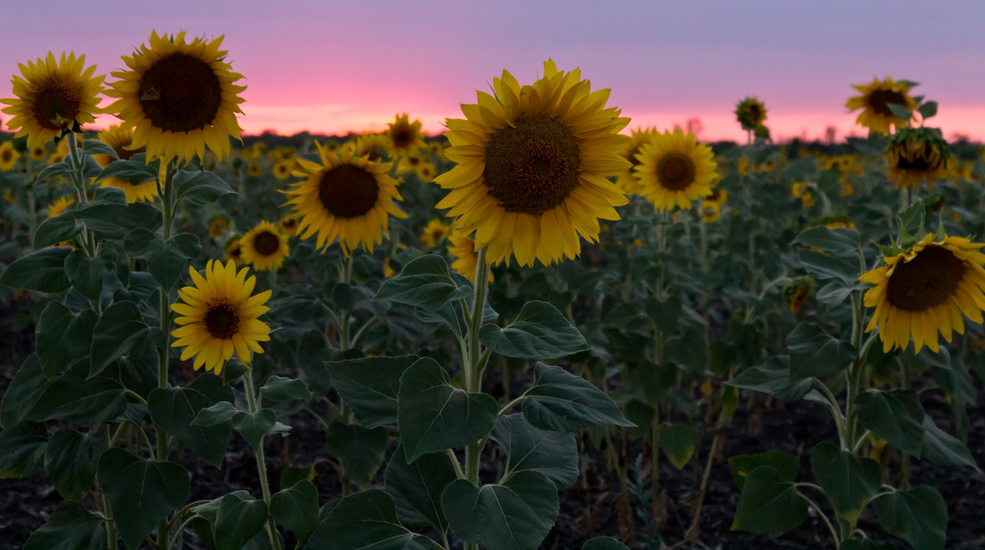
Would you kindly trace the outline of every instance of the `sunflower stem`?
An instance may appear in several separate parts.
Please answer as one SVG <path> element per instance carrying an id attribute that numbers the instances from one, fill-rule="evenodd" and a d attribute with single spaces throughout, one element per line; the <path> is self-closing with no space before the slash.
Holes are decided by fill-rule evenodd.
<path id="1" fill-rule="evenodd" d="M 75 132 L 69 132 L 64 138 L 68 140 L 70 153 L 69 157 L 72 170 L 73 185 L 76 191 L 79 204 L 84 204 L 88 203 L 88 198 L 85 185 L 84 166 L 84 158 L 83 153 L 78 150 Z M 81 236 L 83 248 L 90 258 L 94 258 L 96 254 L 96 246 L 95 237 L 93 233 L 87 230 L 86 226 L 83 224 Z M 94 311 L 101 314 L 98 300 L 92 303 Z"/>
<path id="2" fill-rule="evenodd" d="M 268 481 L 263 444 L 265 437 L 262 437 L 255 451 L 256 459 L 263 498 L 269 512 L 271 503 L 271 496 Z M 252 369 L 242 375 L 251 415 L 256 414 L 259 408 L 252 378 Z M 268 511 L 267 522 L 267 529 L 271 544 L 274 550 L 282 550 L 279 538 L 273 518 Z"/>
<path id="3" fill-rule="evenodd" d="M 468 392 L 480 392 L 482 385 L 481 381 L 483 366 L 488 355 L 482 353 L 479 337 L 479 330 L 482 325 L 483 312 L 488 288 L 489 267 L 486 262 L 486 249 L 484 246 L 478 253 L 473 302 L 468 327 L 467 357 L 464 371 L 466 382 L 466 388 Z M 479 487 L 479 475 L 480 455 L 485 440 L 466 447 L 466 479 Z M 478 545 L 473 543 L 465 543 L 465 550 L 478 550 Z"/>
<path id="4" fill-rule="evenodd" d="M 340 330 L 340 345 L 343 352 L 349 350 L 351 345 L 350 336 L 350 324 L 351 310 L 347 308 L 342 311 Z M 343 284 L 351 286 L 355 250 L 346 255 L 343 261 L 342 280 Z"/>
<path id="5" fill-rule="evenodd" d="M 158 351 L 159 356 L 158 375 L 158 388 L 168 388 L 169 337 L 168 337 L 171 319 L 169 312 L 169 290 L 161 286 L 159 290 L 159 305 L 160 327 L 165 336 L 163 345 Z M 161 208 L 163 220 L 162 231 L 162 240 L 166 242 L 171 236 L 171 228 L 173 216 L 173 178 L 175 170 L 175 161 L 167 163 L 163 187 L 161 191 Z M 156 460 L 162 462 L 167 462 L 169 458 L 170 446 L 167 436 L 162 428 L 155 426 L 155 432 L 157 445 Z M 165 548 L 168 543 L 169 524 L 165 518 L 158 526 L 157 533 L 157 543 L 160 548 Z"/>
<path id="6" fill-rule="evenodd" d="M 27 204 L 29 233 L 28 234 L 29 244 L 33 250 L 34 236 L 37 228 L 36 199 L 34 192 L 33 180 L 34 176 L 32 162 L 29 153 L 25 161 L 25 185 Z"/>

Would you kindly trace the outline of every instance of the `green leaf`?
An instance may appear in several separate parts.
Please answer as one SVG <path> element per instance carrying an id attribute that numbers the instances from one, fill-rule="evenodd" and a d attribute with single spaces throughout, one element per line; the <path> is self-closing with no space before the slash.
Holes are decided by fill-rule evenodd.
<path id="1" fill-rule="evenodd" d="M 683 469 L 693 456 L 695 450 L 696 440 L 694 428 L 687 424 L 675 424 L 665 423 L 660 428 L 660 447 L 674 466 L 679 469 Z"/>
<path id="2" fill-rule="evenodd" d="M 140 202 L 128 205 L 120 192 L 122 204 L 117 204 L 105 202 L 91 202 L 71 212 L 72 216 L 78 221 L 84 222 L 85 226 L 101 239 L 121 243 L 130 231 L 141 228 L 153 231 L 160 227 L 163 221 L 161 212 L 151 204 Z"/>
<path id="3" fill-rule="evenodd" d="M 23 422 L 0 432 L 0 479 L 22 478 L 32 475 L 43 463 L 45 450 L 48 438 L 44 423 Z"/>
<path id="4" fill-rule="evenodd" d="M 913 117 L 913 113 L 903 105 L 896 103 L 886 103 L 885 105 L 894 115 L 907 121 L 911 120 Z"/>
<path id="5" fill-rule="evenodd" d="M 91 369 L 90 376 L 95 376 L 118 358 L 138 350 L 152 350 L 161 347 L 168 339 L 159 328 L 147 326 L 136 304 L 124 301 L 115 303 L 105 310 L 95 326 L 91 350 Z"/>
<path id="6" fill-rule="evenodd" d="M 801 323 L 789 334 L 786 340 L 789 356 L 791 384 L 807 379 L 837 374 L 845 370 L 857 356 L 857 352 L 851 344 L 840 341 L 828 335 L 817 323 Z"/>
<path id="7" fill-rule="evenodd" d="M 521 413 L 501 416 L 489 437 L 503 447 L 508 457 L 506 475 L 523 471 L 536 471 L 542 473 L 556 485 L 559 491 L 566 489 L 575 483 L 580 475 L 577 445 L 574 434 L 562 432 L 542 430 L 531 425 Z"/>
<path id="8" fill-rule="evenodd" d="M 277 423 L 275 414 L 272 410 L 264 408 L 252 414 L 243 412 L 232 419 L 232 427 L 239 432 L 253 449 L 259 448 L 262 443 L 262 439 L 267 435 L 273 433 L 282 433 L 276 427 Z"/>
<path id="9" fill-rule="evenodd" d="M 859 268 L 855 265 L 832 255 L 816 252 L 810 250 L 802 249 L 799 253 L 800 260 L 804 268 L 815 276 L 818 280 L 837 279 L 842 281 L 849 285 L 853 285 L 857 283 L 857 278 L 859 274 Z"/>
<path id="10" fill-rule="evenodd" d="M 487 324 L 480 329 L 479 336 L 481 343 L 493 351 L 503 356 L 525 359 L 548 359 L 567 356 L 590 348 L 581 333 L 551 304 L 541 301 L 532 301 L 524 305 L 515 321 L 508 326 L 502 329 L 494 324 Z"/>
<path id="11" fill-rule="evenodd" d="M 159 179 L 159 163 L 147 163 L 145 154 L 139 153 L 125 160 L 117 160 L 112 162 L 101 171 L 95 178 L 96 182 L 112 177 L 122 179 L 129 182 L 132 185 L 138 185 Z"/>
<path id="12" fill-rule="evenodd" d="M 220 377 L 209 374 L 201 374 L 188 387 L 159 388 L 152 391 L 148 398 L 148 411 L 154 423 L 166 432 L 179 438 L 203 461 L 215 467 L 220 467 L 230 440 L 231 428 L 229 422 L 212 426 L 201 426 L 192 424 L 199 412 L 219 402 L 233 403 L 233 394 L 232 389 L 224 385 Z"/>
<path id="13" fill-rule="evenodd" d="M 45 450 L 44 463 L 46 472 L 53 486 L 64 499 L 79 501 L 86 495 L 95 478 L 99 457 L 107 448 L 101 436 L 86 435 L 70 429 L 62 429 L 52 435 Z"/>
<path id="14" fill-rule="evenodd" d="M 655 412 L 655 408 L 637 399 L 633 398 L 625 402 L 622 407 L 625 417 L 636 425 L 635 429 L 630 427 L 627 431 L 628 436 L 632 439 L 640 438 L 651 432 Z"/>
<path id="15" fill-rule="evenodd" d="M 267 504 L 262 500 L 256 500 L 248 495 L 237 492 L 224 495 L 219 500 L 219 504 L 214 525 L 214 540 L 217 550 L 240 550 L 258 533 L 263 529 L 267 519 Z"/>
<path id="16" fill-rule="evenodd" d="M 315 477 L 314 465 L 310 465 L 305 467 L 295 466 L 287 466 L 281 470 L 279 482 L 279 487 L 283 490 L 291 487 L 300 481 L 313 481 Z"/>
<path id="17" fill-rule="evenodd" d="M 79 503 L 70 501 L 61 503 L 42 526 L 30 536 L 23 546 L 23 550 L 103 550 L 108 547 L 106 533 L 102 526 L 103 520 L 100 516 L 92 513 Z"/>
<path id="18" fill-rule="evenodd" d="M 790 364 L 788 356 L 773 356 L 768 359 L 765 364 L 743 370 L 734 380 L 726 381 L 724 384 L 737 388 L 750 390 L 773 395 L 786 401 L 796 401 L 801 399 L 812 390 L 812 381 L 808 379 L 800 381 L 794 384 L 790 383 Z"/>
<path id="19" fill-rule="evenodd" d="M 657 365 L 647 362 L 639 364 L 638 371 L 638 376 L 645 396 L 647 401 L 650 405 L 656 405 L 662 402 L 666 396 L 668 391 L 673 387 L 676 382 L 678 374 L 678 370 L 675 364 L 671 363 L 665 363 L 661 365 Z"/>
<path id="20" fill-rule="evenodd" d="M 302 380 L 283 377 L 274 375 L 270 377 L 259 391 L 262 397 L 267 400 L 277 402 L 293 400 L 299 400 L 308 401 L 312 399 L 312 396 L 306 385 Z"/>
<path id="21" fill-rule="evenodd" d="M 757 468 L 763 466 L 773 467 L 784 481 L 794 483 L 800 468 L 799 462 L 796 456 L 785 452 L 776 451 L 753 455 L 739 455 L 728 458 L 734 480 L 741 491 L 744 487 L 745 482 L 751 472 Z"/>
<path id="22" fill-rule="evenodd" d="M 933 487 L 922 485 L 905 492 L 898 491 L 878 497 L 873 502 L 880 524 L 886 531 L 906 541 L 916 550 L 943 550 L 945 546 L 947 525 L 947 509 L 944 501 L 939 492 Z"/>
<path id="23" fill-rule="evenodd" d="M 446 453 L 434 453 L 422 455 L 412 462 L 408 464 L 402 446 L 398 446 L 387 465 L 385 472 L 385 490 L 392 498 L 401 523 L 408 526 L 419 527 L 430 524 L 439 532 L 446 532 L 448 525 L 440 505 L 442 492 L 449 484 L 457 479 L 455 470 Z"/>
<path id="24" fill-rule="evenodd" d="M 83 142 L 83 152 L 89 155 L 95 155 L 100 154 L 109 156 L 113 159 L 119 159 L 119 156 L 113 148 L 104 142 L 97 140 L 85 139 Z"/>
<path id="25" fill-rule="evenodd" d="M 981 471 L 970 451 L 963 442 L 940 429 L 929 415 L 925 415 L 923 422 L 925 429 L 925 434 L 921 453 L 923 458 L 938 466 L 970 466 L 976 470 Z"/>
<path id="26" fill-rule="evenodd" d="M 386 492 L 379 490 L 366 490 L 338 500 L 327 517 L 310 537 L 305 547 L 306 550 L 436 550 L 434 543 L 428 538 L 411 532 L 400 524 L 393 501 Z"/>
<path id="27" fill-rule="evenodd" d="M 859 419 L 863 426 L 903 451 L 919 458 L 923 445 L 925 432 L 924 423 L 925 413 L 915 389 L 889 391 L 869 390 L 859 395 L 856 401 Z"/>
<path id="28" fill-rule="evenodd" d="M 376 357 L 324 363 L 330 374 L 333 385 L 342 398 L 362 425 L 368 428 L 384 427 L 397 430 L 397 398 L 400 386 L 400 378 L 407 369 L 420 359 L 415 355 L 393 357 Z"/>
<path id="29" fill-rule="evenodd" d="M 43 393 L 47 380 L 44 374 L 39 360 L 36 354 L 32 354 L 25 361 L 14 377 L 4 393 L 0 405 L 0 427 L 7 429 L 12 427 L 21 422 Z"/>
<path id="30" fill-rule="evenodd" d="M 471 296 L 472 288 L 460 286 L 453 280 L 443 257 L 431 254 L 420 257 L 408 263 L 398 276 L 385 280 L 373 300 L 386 300 L 435 311 L 448 303 Z"/>
<path id="31" fill-rule="evenodd" d="M 173 182 L 176 192 L 176 203 L 184 200 L 193 205 L 201 206 L 215 204 L 217 200 L 223 196 L 236 193 L 220 176 L 208 171 L 201 171 L 179 170 L 174 176 Z"/>
<path id="32" fill-rule="evenodd" d="M 365 489 L 370 483 L 383 462 L 389 437 L 389 430 L 385 428 L 368 429 L 358 425 L 335 422 L 329 426 L 326 435 L 326 441 L 329 454 L 338 458 L 349 479 Z"/>
<path id="33" fill-rule="evenodd" d="M 106 248 L 99 251 L 95 258 L 90 258 L 83 250 L 74 250 L 65 260 L 64 268 L 72 284 L 79 293 L 93 302 L 99 301 L 101 296 L 105 277 L 114 272 L 117 258 L 116 254 L 112 249 Z"/>
<path id="34" fill-rule="evenodd" d="M 87 354 L 91 345 L 93 331 L 99 316 L 89 308 L 76 315 L 66 306 L 54 300 L 47 304 L 40 317 L 36 329 L 37 357 L 45 374 L 49 379 L 61 374 L 72 361 L 83 353 Z"/>
<path id="35" fill-rule="evenodd" d="M 569 373 L 560 367 L 538 363 L 535 367 L 535 377 L 533 385 L 524 393 L 526 397 L 522 409 L 525 416 L 532 425 L 541 429 L 565 431 L 578 431 L 594 427 L 613 425 L 628 427 L 636 426 L 624 417 L 618 407 L 607 395 L 594 385 L 582 378 Z"/>
<path id="36" fill-rule="evenodd" d="M 596 537 L 589 540 L 582 546 L 581 550 L 629 550 L 629 548 L 624 544 L 616 539 L 609 537 Z"/>
<path id="37" fill-rule="evenodd" d="M 645 310 L 647 315 L 657 328 L 666 334 L 673 334 L 680 328 L 679 324 L 679 320 L 683 310 L 683 306 L 679 296 L 672 295 L 661 301 L 654 297 L 647 299 L 645 303 Z"/>
<path id="38" fill-rule="evenodd" d="M 131 257 L 144 259 L 147 263 L 147 268 L 157 282 L 166 289 L 170 289 L 179 281 L 182 274 L 186 272 L 190 261 L 197 259 L 201 250 L 201 246 L 196 236 L 186 233 L 179 234 L 166 241 L 147 229 L 139 228 L 128 233 L 124 240 L 124 248 Z"/>
<path id="39" fill-rule="evenodd" d="M 933 117 L 937 114 L 938 110 L 938 103 L 935 101 L 927 101 L 918 107 L 917 111 L 918 110 L 924 120 Z"/>
<path id="40" fill-rule="evenodd" d="M 816 297 L 818 301 L 830 306 L 835 306 L 839 305 L 850 296 L 853 291 L 861 289 L 858 285 L 854 286 L 847 286 L 838 279 L 822 287 L 817 293 Z"/>
<path id="41" fill-rule="evenodd" d="M 123 388 L 118 382 L 99 376 L 88 379 L 89 361 L 81 360 L 74 364 L 63 374 L 47 383 L 43 392 L 25 418 L 37 422 L 52 420 L 66 420 L 89 428 L 93 428 L 104 422 L 112 421 L 126 410 L 126 399 Z"/>
<path id="42" fill-rule="evenodd" d="M 276 522 L 290 529 L 300 541 L 306 541 L 311 533 L 318 527 L 319 519 L 318 492 L 315 486 L 308 480 L 301 480 L 289 488 L 283 489 L 271 497 L 270 513 Z"/>
<path id="43" fill-rule="evenodd" d="M 831 229 L 822 225 L 803 231 L 794 239 L 793 243 L 829 252 L 839 257 L 848 258 L 855 257 L 861 249 L 861 243 L 859 233 L 855 230 L 848 228 L 839 228 Z"/>
<path id="44" fill-rule="evenodd" d="M 169 513 L 184 505 L 190 490 L 189 476 L 183 466 L 172 462 L 159 462 L 141 459 L 119 448 L 112 448 L 103 453 L 99 461 L 98 474 L 100 486 L 109 498 L 120 535 L 129 549 L 137 550 L 143 542 L 144 537 L 154 530 L 159 522 L 167 517 Z"/>
<path id="45" fill-rule="evenodd" d="M 59 162 L 50 165 L 41 170 L 34 182 L 34 184 L 40 183 L 58 176 L 71 180 L 72 168 L 67 162 Z"/>
<path id="46" fill-rule="evenodd" d="M 484 393 L 469 393 L 451 386 L 446 372 L 432 359 L 423 357 L 410 366 L 401 376 L 398 397 L 398 425 L 407 458 L 411 462 L 423 454 L 473 444 L 490 433 L 498 417 L 498 404 L 494 398 Z"/>
<path id="47" fill-rule="evenodd" d="M 48 293 L 57 293 L 62 292 L 70 288 L 71 284 L 65 270 L 65 260 L 73 250 L 67 247 L 55 247 L 42 249 L 15 260 L 0 276 L 0 285 L 4 285 L 16 290 L 29 290 Z"/>
<path id="48" fill-rule="evenodd" d="M 81 232 L 82 227 L 78 225 L 74 217 L 71 213 L 63 213 L 58 215 L 44 220 L 36 229 L 33 242 L 34 250 L 41 250 L 59 243 L 69 241 Z"/>
<path id="49" fill-rule="evenodd" d="M 559 512 L 557 488 L 543 473 L 528 470 L 518 472 L 508 477 L 500 484 L 478 487 L 466 479 L 457 480 L 448 485 L 442 495 L 442 508 L 454 532 L 464 540 L 486 548 L 501 550 L 536 550 L 556 522 Z"/>
<path id="50" fill-rule="evenodd" d="M 788 480 L 773 466 L 760 466 L 750 472 L 744 483 L 731 529 L 759 533 L 775 533 L 797 529 L 808 517 L 807 502 L 798 492 L 793 482 Z"/>
<path id="51" fill-rule="evenodd" d="M 844 519 L 854 527 L 864 507 L 880 490 L 882 483 L 882 471 L 879 463 L 869 458 L 858 458 L 853 453 L 842 450 L 830 442 L 822 442 L 814 447 L 811 453 L 812 466 L 815 478 L 834 508 L 839 518 Z"/>

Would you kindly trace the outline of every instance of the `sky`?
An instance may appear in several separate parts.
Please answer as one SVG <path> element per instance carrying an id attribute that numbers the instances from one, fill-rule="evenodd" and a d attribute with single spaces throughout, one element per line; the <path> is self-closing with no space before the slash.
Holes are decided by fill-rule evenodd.
<path id="1" fill-rule="evenodd" d="M 553 58 L 561 71 L 579 67 L 595 88 L 612 88 L 608 106 L 619 106 L 633 121 L 629 127 L 654 126 L 662 130 L 699 118 L 702 140 L 746 139 L 732 112 L 738 100 L 755 95 L 765 102 L 774 138 L 819 138 L 832 126 L 838 138 L 861 132 L 844 106 L 855 85 L 887 76 L 921 83 L 914 91 L 940 103 L 939 115 L 926 124 L 940 127 L 949 139 L 959 133 L 985 142 L 985 1 L 853 0 L 640 1 L 456 0 L 387 1 L 243 0 L 148 1 L 90 0 L 0 0 L 0 76 L 18 73 L 18 64 L 64 50 L 84 54 L 101 74 L 125 68 L 120 57 L 146 41 L 151 31 L 225 38 L 223 45 L 234 70 L 246 76 L 241 126 L 250 134 L 270 130 L 286 135 L 304 130 L 326 134 L 384 129 L 397 113 L 408 113 L 432 133 L 440 132 L 445 117 L 461 118 L 460 103 L 475 103 L 475 90 L 490 91 L 492 78 L 507 69 L 522 83 L 530 83 L 542 73 L 544 59 Z M 11 97 L 9 78 L 0 77 L 0 97 Z M 96 125 L 113 124 L 113 118 L 102 117 Z"/>

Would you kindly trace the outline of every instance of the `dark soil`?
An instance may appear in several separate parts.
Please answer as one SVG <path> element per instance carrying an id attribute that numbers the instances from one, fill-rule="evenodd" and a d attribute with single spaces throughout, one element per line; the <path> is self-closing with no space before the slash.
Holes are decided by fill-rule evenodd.
<path id="1" fill-rule="evenodd" d="M 835 547 L 822 520 L 814 516 L 796 531 L 777 535 L 756 535 L 729 530 L 739 494 L 726 462 L 729 456 L 783 449 L 802 458 L 801 480 L 810 480 L 809 450 L 820 441 L 838 439 L 826 409 L 806 401 L 790 404 L 759 400 L 743 403 L 724 434 L 724 449 L 715 460 L 701 514 L 701 530 L 697 543 L 683 542 L 693 516 L 692 502 L 700 482 L 713 437 L 705 435 L 693 460 L 681 471 L 661 457 L 659 479 L 666 498 L 666 514 L 659 534 L 667 547 L 676 546 L 726 550 L 783 548 L 816 550 Z M 583 479 L 561 494 L 561 513 L 556 525 L 543 544 L 544 549 L 577 550 L 588 537 L 605 535 L 627 539 L 619 480 L 609 472 L 607 458 L 584 436 L 583 443 L 588 452 Z M 985 475 L 968 468 L 939 468 L 915 459 L 911 482 L 929 484 L 940 490 L 947 504 L 949 519 L 947 549 L 985 549 Z M 41 471 L 28 478 L 0 480 L 0 550 L 18 549 L 62 500 Z M 234 434 L 222 471 L 203 464 L 189 452 L 180 459 L 192 474 L 191 500 L 211 499 L 241 488 L 260 498 L 254 455 L 245 442 Z M 266 448 L 273 491 L 278 490 L 279 474 L 287 464 L 306 465 L 325 455 L 323 430 L 311 416 L 301 412 L 291 418 L 292 435 L 286 439 L 270 438 Z M 0 303 L 0 396 L 25 358 L 33 351 L 33 327 L 16 331 L 12 325 L 17 313 L 27 313 L 25 303 Z M 641 440 L 625 445 L 617 440 L 621 455 L 628 457 L 630 482 L 641 476 L 645 489 L 649 487 L 650 458 Z M 979 390 L 978 407 L 970 410 L 971 425 L 969 445 L 978 463 L 985 466 L 985 391 Z M 940 391 L 927 391 L 922 398 L 927 411 L 945 431 L 953 427 L 953 417 Z M 333 468 L 322 462 L 316 468 L 321 503 L 341 496 L 341 486 Z M 859 526 L 881 542 L 895 542 L 899 548 L 908 548 L 905 543 L 884 535 L 871 512 L 861 518 Z M 650 515 L 650 506 L 641 506 L 634 496 L 632 502 L 638 541 L 646 540 L 644 521 L 636 514 Z M 196 540 L 188 535 L 186 547 L 197 548 Z M 382 467 L 373 484 L 382 487 Z M 639 471 L 634 466 L 638 455 L 643 455 Z M 288 549 L 295 545 L 288 532 Z M 91 493 L 85 503 L 93 506 Z M 484 472 L 492 479 L 495 471 Z"/>

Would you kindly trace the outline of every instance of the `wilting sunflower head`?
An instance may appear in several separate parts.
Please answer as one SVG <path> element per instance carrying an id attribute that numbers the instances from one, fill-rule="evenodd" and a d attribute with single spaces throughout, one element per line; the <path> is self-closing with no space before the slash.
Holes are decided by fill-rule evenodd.
<path id="1" fill-rule="evenodd" d="M 265 271 L 279 269 L 289 254 L 288 237 L 280 232 L 277 227 L 267 221 L 261 221 L 261 223 L 249 231 L 240 240 L 240 244 L 244 262 L 252 265 L 256 271 Z"/>
<path id="2" fill-rule="evenodd" d="M 15 137 L 28 136 L 28 147 L 46 143 L 62 136 L 65 131 L 79 131 L 82 124 L 94 122 L 93 114 L 100 113 L 98 95 L 103 92 L 103 76 L 93 76 L 95 66 L 85 67 L 85 56 L 75 57 L 74 53 L 67 55 L 63 52 L 58 61 L 50 51 L 47 58 L 19 65 L 22 76 L 14 76 L 12 81 L 15 98 L 1 99 L 0 103 L 8 105 L 1 111 L 14 116 L 6 123 L 9 129 L 18 131 Z"/>
<path id="3" fill-rule="evenodd" d="M 132 130 L 115 124 L 107 130 L 98 132 L 98 139 L 113 148 L 119 159 L 126 160 L 136 154 L 145 152 L 143 148 L 131 149 L 133 134 Z M 142 201 L 151 202 L 157 195 L 157 180 L 137 185 L 133 185 L 126 180 L 114 177 L 109 177 L 99 181 L 101 187 L 115 187 L 123 190 L 128 203 Z M 92 156 L 101 167 L 105 168 L 115 160 L 111 155 L 96 154 Z"/>
<path id="4" fill-rule="evenodd" d="M 478 249 L 486 248 L 488 263 L 508 262 L 512 254 L 523 267 L 533 265 L 535 258 L 545 265 L 581 254 L 580 236 L 597 243 L 600 219 L 620 219 L 614 207 L 628 203 L 623 191 L 605 178 L 630 168 L 629 162 L 618 156 L 631 138 L 617 134 L 629 123 L 618 108 L 604 108 L 610 90 L 591 91 L 591 82 L 581 79 L 580 70 L 558 71 L 552 59 L 544 63 L 544 76 L 530 85 L 521 86 L 507 70 L 492 82 L 497 97 L 478 91 L 478 103 L 461 105 L 467 119 L 448 119 L 446 136 L 451 144 L 444 154 L 459 165 L 435 178 L 434 182 L 451 191 L 436 207 L 450 209 L 447 215 L 456 218 L 454 225 L 468 234 L 475 230 L 475 244 Z"/>
<path id="5" fill-rule="evenodd" d="M 976 323 L 983 323 L 982 311 L 985 306 L 985 295 L 982 290 L 985 286 L 985 256 L 979 251 L 985 244 L 975 243 L 966 238 L 952 237 L 927 233 L 923 239 L 906 249 L 885 257 L 883 265 L 860 276 L 858 280 L 875 285 L 864 295 L 864 306 L 876 308 L 867 331 L 878 327 L 881 341 L 886 352 L 898 347 L 905 349 L 912 337 L 917 354 L 925 344 L 938 353 L 938 331 L 950 344 L 953 332 L 964 334 L 963 314 Z"/>
<path id="6" fill-rule="evenodd" d="M 419 149 L 425 145 L 424 140 L 424 135 L 421 131 L 422 123 L 418 120 L 411 122 L 408 114 L 404 113 L 405 114 L 396 116 L 395 121 L 388 124 L 389 129 L 385 134 L 391 145 L 390 150 L 396 155 L 412 155 L 417 153 Z"/>
<path id="7" fill-rule="evenodd" d="M 862 94 L 848 99 L 845 106 L 851 111 L 863 109 L 856 119 L 857 124 L 867 128 L 872 132 L 884 134 L 890 134 L 890 125 L 894 125 L 897 130 L 908 125 L 909 121 L 893 113 L 889 105 L 897 105 L 911 112 L 917 108 L 917 101 L 908 95 L 908 91 L 917 84 L 906 80 L 894 81 L 891 77 L 883 80 L 875 79 L 868 85 L 852 85 Z"/>
<path id="8" fill-rule="evenodd" d="M 422 243 L 429 248 L 435 248 L 443 239 L 449 235 L 450 227 L 437 218 L 429 222 L 422 232 L 420 239 Z"/>
<path id="9" fill-rule="evenodd" d="M 651 142 L 652 138 L 659 133 L 656 128 L 638 128 L 631 131 L 631 141 L 625 146 L 620 155 L 631 163 L 631 167 L 617 175 L 616 184 L 625 191 L 627 195 L 640 194 L 644 194 L 637 179 L 633 174 L 633 170 L 640 162 L 636 156 L 642 146 Z"/>
<path id="10" fill-rule="evenodd" d="M 250 364 L 251 352 L 264 353 L 258 342 L 269 341 L 270 327 L 258 319 L 270 309 L 264 305 L 272 294 L 271 289 L 253 296 L 256 280 L 255 276 L 247 277 L 248 267 L 237 271 L 235 262 L 229 261 L 225 266 L 221 262 L 209 260 L 204 277 L 192 268 L 188 269 L 195 286 L 187 286 L 178 291 L 181 302 L 171 303 L 171 309 L 179 315 L 174 321 L 179 327 L 170 333 L 177 338 L 170 347 L 184 347 L 181 356 L 182 361 L 195 357 L 194 370 L 202 367 L 219 375 L 225 362 L 235 353 L 245 366 Z"/>
<path id="11" fill-rule="evenodd" d="M 402 200 L 397 188 L 398 182 L 388 175 L 393 163 L 372 162 L 366 157 L 354 157 L 344 150 L 340 156 L 332 154 L 317 143 L 322 165 L 300 158 L 296 159 L 300 167 L 293 175 L 305 179 L 284 192 L 289 198 L 288 203 L 299 218 L 298 233 L 304 240 L 317 234 L 317 247 L 325 249 L 338 239 L 345 254 L 361 245 L 371 251 L 375 244 L 381 243 L 387 230 L 390 214 L 401 219 L 408 216 L 395 205 L 394 200 Z"/>
<path id="12" fill-rule="evenodd" d="M 763 102 L 754 97 L 747 97 L 738 103 L 735 112 L 737 119 L 744 130 L 752 131 L 762 126 L 767 117 L 767 112 Z"/>
<path id="13" fill-rule="evenodd" d="M 226 259 L 239 264 L 245 263 L 243 257 L 243 248 L 240 241 L 242 234 L 237 234 L 230 237 L 225 246 L 224 249 Z"/>
<path id="14" fill-rule="evenodd" d="M 793 280 L 784 290 L 784 297 L 791 312 L 796 315 L 800 312 L 801 308 L 809 302 L 814 291 L 815 285 L 814 279 L 810 277 L 803 277 Z"/>
<path id="15" fill-rule="evenodd" d="M 9 171 L 13 169 L 21 155 L 14 147 L 13 143 L 9 141 L 0 144 L 0 171 Z"/>
<path id="16" fill-rule="evenodd" d="M 716 170 L 717 166 L 711 148 L 706 145 L 697 143 L 692 133 L 677 129 L 672 133 L 668 131 L 655 134 L 649 143 L 642 145 L 636 156 L 640 163 L 634 169 L 642 192 L 657 211 L 665 211 L 678 207 L 689 210 L 693 201 L 712 195 L 712 187 L 717 178 Z"/>
<path id="17" fill-rule="evenodd" d="M 467 234 L 459 230 L 453 230 L 448 237 L 448 244 L 447 249 L 454 259 L 450 267 L 459 274 L 467 278 L 470 282 L 474 283 L 477 272 L 478 262 L 478 253 L 475 247 L 475 241 Z M 493 279 L 493 274 L 491 272 L 488 277 L 491 283 Z"/>
<path id="18" fill-rule="evenodd" d="M 278 225 L 279 230 L 284 234 L 288 236 L 295 236 L 298 228 L 298 217 L 292 214 L 284 216 L 279 220 Z"/>
<path id="19" fill-rule="evenodd" d="M 209 41 L 198 37 L 188 44 L 183 31 L 171 37 L 158 35 L 155 30 L 149 38 L 149 47 L 143 44 L 133 56 L 122 56 L 130 70 L 110 73 L 121 80 L 111 83 L 106 95 L 118 99 L 105 110 L 121 118 L 124 127 L 135 129 L 131 148 L 146 147 L 147 162 L 160 157 L 164 163 L 174 159 L 181 160 L 204 156 L 206 145 L 221 159 L 231 153 L 229 134 L 240 140 L 241 131 L 235 115 L 242 112 L 239 105 L 244 100 L 238 96 L 246 87 L 233 84 L 243 76 L 233 72 L 225 59 L 227 52 L 219 49 L 224 37 Z"/>
<path id="20" fill-rule="evenodd" d="M 888 154 L 888 178 L 901 188 L 918 188 L 924 180 L 931 189 L 934 181 L 946 177 L 950 158 L 949 148 L 943 138 L 939 129 L 933 128 L 919 127 L 917 128 L 902 128 L 891 136 Z"/>
<path id="21" fill-rule="evenodd" d="M 272 169 L 272 172 L 276 179 L 281 180 L 285 180 L 290 176 L 291 172 L 295 165 L 295 161 L 292 159 L 285 159 L 276 163 Z"/>

